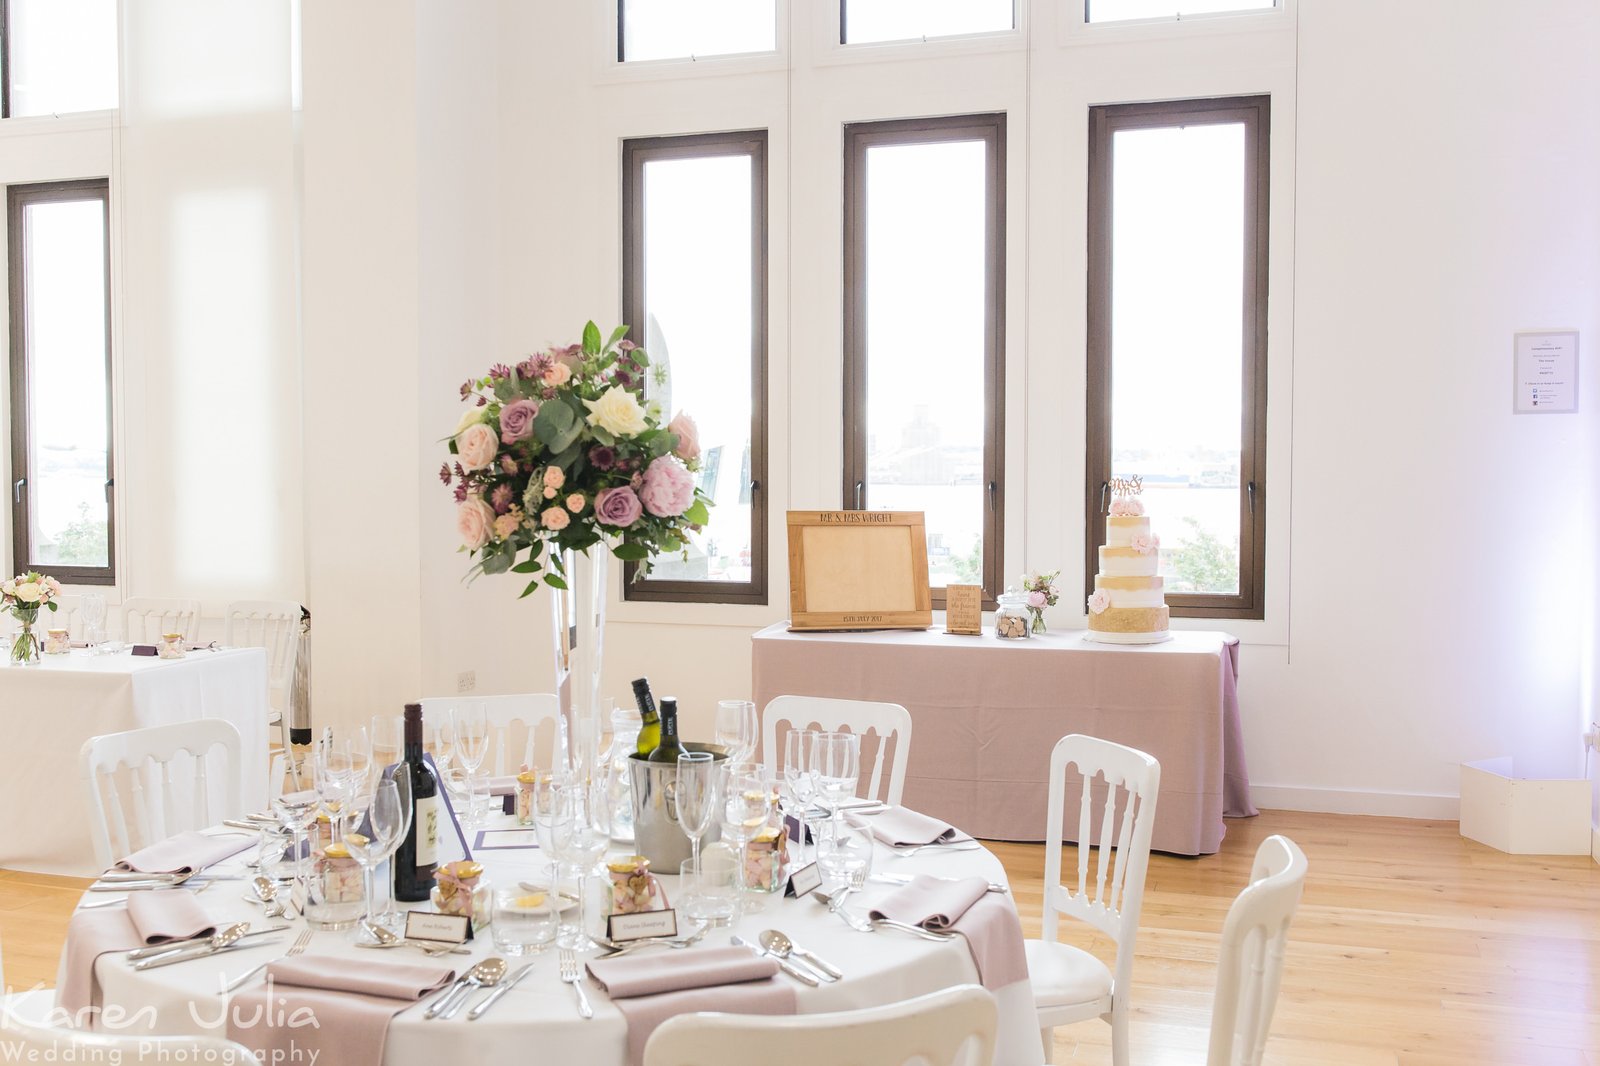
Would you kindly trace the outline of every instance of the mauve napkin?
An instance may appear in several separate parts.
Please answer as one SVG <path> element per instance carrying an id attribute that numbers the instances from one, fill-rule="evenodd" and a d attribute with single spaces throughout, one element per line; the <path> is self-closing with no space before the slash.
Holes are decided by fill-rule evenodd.
<path id="1" fill-rule="evenodd" d="M 211 835 L 190 831 L 148 846 L 115 863 L 115 869 L 148 873 L 168 873 L 189 874 L 236 854 L 257 843 L 257 838 L 251 834 Z"/>
<path id="2" fill-rule="evenodd" d="M 879 841 L 892 846 L 903 845 L 922 845 L 971 839 L 968 835 L 960 832 L 947 823 L 904 807 L 894 806 L 874 815 L 846 813 L 846 820 L 855 827 L 868 829 Z"/>
<path id="3" fill-rule="evenodd" d="M 870 911 L 870 916 L 919 925 L 931 930 L 959 932 L 966 939 L 983 985 L 992 991 L 1029 977 L 1019 917 L 1009 896 L 988 891 L 988 882 L 977 877 L 948 880 L 919 874 L 908 885 L 892 893 Z"/>
<path id="4" fill-rule="evenodd" d="M 388 1026 L 394 1015 L 455 979 L 455 972 L 447 967 L 425 964 L 399 964 L 374 966 L 369 962 L 326 956 L 305 956 L 279 960 L 267 966 L 267 981 L 236 994 L 228 1012 L 228 1037 L 254 1051 L 263 1062 L 317 1061 L 344 1066 L 377 1066 L 382 1063 Z"/>
<path id="5" fill-rule="evenodd" d="M 773 980 L 779 969 L 775 960 L 757 955 L 746 947 L 728 947 L 613 959 L 598 959 L 588 962 L 588 974 L 605 990 L 627 1022 L 629 1062 L 634 1066 L 642 1064 L 644 1048 L 655 1028 L 671 1017 L 687 1012 L 708 1011 L 748 1014 L 795 1014 L 796 999 L 794 986 Z"/>
<path id="6" fill-rule="evenodd" d="M 216 927 L 189 890 L 173 889 L 130 893 L 126 910 L 114 908 L 81 909 L 71 917 L 57 977 L 57 1006 L 67 1010 L 82 1028 L 93 1028 L 93 1014 L 81 1015 L 85 1008 L 98 1007 L 99 989 L 94 977 L 95 962 L 102 953 L 125 950 L 213 933 Z"/>

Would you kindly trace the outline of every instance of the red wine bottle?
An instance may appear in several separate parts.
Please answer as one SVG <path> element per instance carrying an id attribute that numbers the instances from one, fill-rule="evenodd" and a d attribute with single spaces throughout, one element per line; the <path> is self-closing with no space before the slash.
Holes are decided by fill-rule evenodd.
<path id="1" fill-rule="evenodd" d="M 438 794 L 438 782 L 424 760 L 421 704 L 406 704 L 404 714 L 404 747 L 402 760 L 393 772 L 406 775 L 411 782 L 412 805 L 411 825 L 392 859 L 395 898 L 400 901 L 413 902 L 427 900 L 435 883 L 441 810 Z"/>

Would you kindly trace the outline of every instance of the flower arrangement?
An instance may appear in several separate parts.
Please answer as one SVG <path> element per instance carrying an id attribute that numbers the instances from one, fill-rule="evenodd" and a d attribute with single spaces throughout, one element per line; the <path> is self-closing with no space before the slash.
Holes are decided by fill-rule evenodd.
<path id="1" fill-rule="evenodd" d="M 471 574 L 515 573 L 533 575 L 522 595 L 530 595 L 542 580 L 553 588 L 566 588 L 562 553 L 605 544 L 618 559 L 640 563 L 639 577 L 648 572 L 652 556 L 685 550 L 688 535 L 708 521 L 711 502 L 695 483 L 700 451 L 696 423 L 682 412 L 663 426 L 659 406 L 644 397 L 646 374 L 652 372 L 646 352 L 624 338 L 628 327 L 619 325 L 604 342 L 594 322 L 588 322 L 580 344 L 546 350 L 511 367 L 501 364 L 461 386 L 461 399 L 470 404 L 447 443 L 453 459 L 440 466 L 439 479 L 454 492 L 462 549 L 476 558 Z"/>
<path id="2" fill-rule="evenodd" d="M 62 590 L 58 580 L 30 570 L 0 583 L 0 605 L 21 623 L 22 629 L 13 642 L 9 657 L 12 663 L 37 663 L 39 656 L 39 644 L 32 631 L 42 606 L 52 612 L 57 611 Z"/>
<path id="3" fill-rule="evenodd" d="M 1033 618 L 1033 632 L 1038 633 L 1045 633 L 1044 608 L 1058 603 L 1059 593 L 1055 583 L 1060 574 L 1060 570 L 1047 573 L 1025 574 L 1021 579 L 1022 587 L 1026 594 L 1028 608 Z"/>

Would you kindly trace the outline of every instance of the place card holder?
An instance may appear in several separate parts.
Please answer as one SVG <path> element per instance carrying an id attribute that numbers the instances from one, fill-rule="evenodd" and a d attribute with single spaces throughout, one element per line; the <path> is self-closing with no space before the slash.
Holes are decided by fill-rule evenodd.
<path id="1" fill-rule="evenodd" d="M 678 931 L 675 909 L 668 909 L 611 914 L 607 921 L 607 938 L 613 942 L 618 943 L 647 938 L 662 937 L 677 937 Z"/>
<path id="2" fill-rule="evenodd" d="M 133 656 L 150 657 L 156 657 L 159 651 L 155 645 L 134 644 L 130 646 L 130 651 Z"/>
<path id="3" fill-rule="evenodd" d="M 438 943 L 463 944 L 472 938 L 471 919 L 466 915 L 444 914 L 436 912 L 412 910 L 406 913 L 405 939 Z"/>
<path id="4" fill-rule="evenodd" d="M 797 898 L 803 897 L 822 885 L 822 875 L 818 864 L 814 862 L 794 870 L 791 874 L 784 893 L 786 897 Z"/>

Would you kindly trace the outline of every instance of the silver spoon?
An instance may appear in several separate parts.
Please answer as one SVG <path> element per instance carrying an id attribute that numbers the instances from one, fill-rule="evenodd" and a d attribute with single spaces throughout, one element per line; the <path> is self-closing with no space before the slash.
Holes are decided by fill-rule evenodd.
<path id="1" fill-rule="evenodd" d="M 960 934 L 934 931 L 921 926 L 888 919 L 874 919 L 856 916 L 841 907 L 837 908 L 832 906 L 832 898 L 826 893 L 817 889 L 810 895 L 827 906 L 851 927 L 861 931 L 876 931 L 881 928 L 895 929 L 916 935 L 924 939 L 943 942 L 951 940 Z"/>
<path id="2" fill-rule="evenodd" d="M 504 974 L 506 965 L 503 959 L 492 957 L 479 962 L 469 969 L 444 996 L 434 1002 L 425 1013 L 424 1017 L 430 1019 L 437 1017 L 458 998 L 464 999 L 473 988 L 482 987 L 484 976 L 493 973 L 496 984 Z"/>
<path id="3" fill-rule="evenodd" d="M 361 928 L 374 938 L 378 943 L 370 944 L 357 941 L 354 947 L 378 949 L 400 947 L 413 947 L 433 956 L 447 953 L 470 954 L 469 950 L 463 947 L 447 944 L 433 944 L 408 939 L 388 929 L 370 922 L 364 916 L 360 921 Z"/>
<path id="4" fill-rule="evenodd" d="M 480 989 L 498 986 L 507 971 L 507 964 L 500 958 L 487 959 L 472 969 L 477 975 L 476 987 Z M 469 998 L 470 992 L 465 992 L 440 1013 L 440 1017 L 447 1020 L 453 1017 Z"/>
<path id="5" fill-rule="evenodd" d="M 252 879 L 252 886 L 259 899 L 265 906 L 265 915 L 269 917 L 281 916 L 293 922 L 297 916 L 297 912 L 289 899 L 278 899 L 278 885 L 266 876 L 258 875 Z"/>
<path id="6" fill-rule="evenodd" d="M 843 977 L 842 971 L 795 944 L 783 932 L 773 929 L 767 929 L 759 935 L 759 942 L 767 951 L 781 959 L 788 959 L 792 953 L 825 980 L 836 981 Z"/>
<path id="7" fill-rule="evenodd" d="M 619 956 L 637 948 L 651 946 L 663 946 L 676 949 L 687 948 L 699 942 L 710 930 L 712 924 L 708 922 L 703 924 L 693 933 L 687 937 L 651 937 L 634 940 L 617 942 L 601 938 L 593 938 L 601 948 L 606 949 L 606 954 L 598 957 L 610 958 Z"/>

